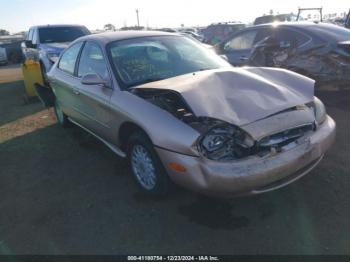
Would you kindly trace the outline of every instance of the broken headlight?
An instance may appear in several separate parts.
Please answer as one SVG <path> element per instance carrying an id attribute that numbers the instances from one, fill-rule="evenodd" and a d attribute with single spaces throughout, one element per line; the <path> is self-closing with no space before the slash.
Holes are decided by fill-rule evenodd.
<path id="1" fill-rule="evenodd" d="M 254 140 L 244 131 L 237 127 L 225 123 L 213 127 L 205 134 L 201 138 L 198 145 L 200 151 L 202 155 L 209 159 L 213 160 L 217 160 L 226 161 L 243 158 L 249 155 L 254 144 Z"/>
<path id="2" fill-rule="evenodd" d="M 320 100 L 316 97 L 314 97 L 314 106 L 315 118 L 318 125 L 321 125 L 326 119 L 327 114 L 326 113 L 326 109 L 324 105 L 321 100 Z"/>

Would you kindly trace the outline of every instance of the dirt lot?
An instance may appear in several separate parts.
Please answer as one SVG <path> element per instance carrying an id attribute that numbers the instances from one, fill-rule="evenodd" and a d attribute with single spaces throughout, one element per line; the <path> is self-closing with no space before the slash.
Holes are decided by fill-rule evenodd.
<path id="1" fill-rule="evenodd" d="M 0 67 L 0 84 L 2 83 L 13 82 L 11 81 L 21 80 L 22 78 L 21 67 L 20 69 L 19 65 L 7 65 L 9 66 L 4 66 Z"/>
<path id="2" fill-rule="evenodd" d="M 56 125 L 51 111 L 43 110 L 40 103 L 25 104 L 23 98 L 23 82 L 17 81 L 0 85 L 0 254 L 142 254 L 189 253 L 222 254 L 350 254 L 350 233 L 349 229 L 350 213 L 350 132 L 350 93 L 345 91 L 331 92 L 327 91 L 317 94 L 326 102 L 329 114 L 337 120 L 338 130 L 336 143 L 320 165 L 306 177 L 286 188 L 267 194 L 254 197 L 228 200 L 208 199 L 180 189 L 167 199 L 159 200 L 149 199 L 138 193 L 124 162 L 99 142 L 78 128 L 64 129 Z M 10 70 L 14 75 L 11 82 L 21 76 Z"/>

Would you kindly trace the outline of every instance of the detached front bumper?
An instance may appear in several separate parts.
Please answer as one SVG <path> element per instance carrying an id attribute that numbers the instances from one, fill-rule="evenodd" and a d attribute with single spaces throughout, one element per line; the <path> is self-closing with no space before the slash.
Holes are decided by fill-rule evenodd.
<path id="1" fill-rule="evenodd" d="M 336 126 L 334 120 L 328 116 L 325 122 L 311 136 L 307 137 L 306 141 L 287 151 L 282 152 L 275 155 L 269 155 L 264 157 L 252 156 L 247 159 L 229 162 L 218 162 L 198 157 L 188 156 L 158 148 L 156 149 L 171 179 L 176 183 L 191 190 L 210 195 L 225 196 L 247 195 L 268 192 L 285 186 L 295 181 L 303 176 L 313 169 L 320 161 L 325 153 L 330 147 L 335 139 L 335 134 Z M 177 172 L 168 166 L 172 163 L 178 163 L 186 168 L 186 172 Z"/>

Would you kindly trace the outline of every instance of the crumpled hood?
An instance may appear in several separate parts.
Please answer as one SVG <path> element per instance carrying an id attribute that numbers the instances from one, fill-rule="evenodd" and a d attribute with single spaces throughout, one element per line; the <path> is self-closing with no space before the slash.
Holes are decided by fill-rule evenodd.
<path id="1" fill-rule="evenodd" d="M 163 89 L 172 90 L 180 93 L 191 108 L 196 116 L 209 117 L 220 119 L 232 124 L 239 126 L 245 125 L 267 117 L 271 115 L 292 107 L 313 101 L 314 91 L 314 81 L 308 78 L 292 72 L 283 69 L 269 68 L 233 68 L 217 70 L 211 70 L 190 74 L 180 76 L 139 86 L 134 88 L 141 89 Z"/>
<path id="2" fill-rule="evenodd" d="M 40 48 L 45 51 L 49 53 L 55 53 L 60 54 L 63 50 L 67 48 L 69 44 L 70 43 L 67 42 L 63 43 L 54 43 L 40 44 Z"/>

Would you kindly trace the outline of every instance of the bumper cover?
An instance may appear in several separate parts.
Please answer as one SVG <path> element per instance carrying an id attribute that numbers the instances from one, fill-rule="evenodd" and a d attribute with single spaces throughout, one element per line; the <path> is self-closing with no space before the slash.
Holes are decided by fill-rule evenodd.
<path id="1" fill-rule="evenodd" d="M 277 189 L 287 185 L 297 180 L 312 170 L 320 161 L 325 153 L 330 147 L 334 141 L 336 125 L 333 119 L 328 116 L 325 122 L 320 126 L 316 132 L 306 138 L 304 142 L 289 150 L 273 155 L 269 155 L 264 157 L 252 156 L 246 159 L 229 162 L 217 162 L 199 157 L 192 157 L 173 152 L 168 151 L 164 149 L 156 148 L 158 154 L 167 170 L 170 177 L 174 182 L 189 189 L 209 195 L 226 196 L 247 195 L 263 193 Z M 186 172 L 180 173 L 169 168 L 169 164 L 176 162 L 186 167 Z"/>

